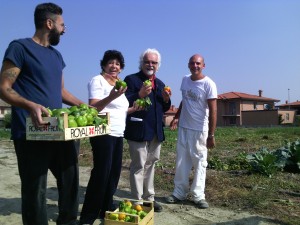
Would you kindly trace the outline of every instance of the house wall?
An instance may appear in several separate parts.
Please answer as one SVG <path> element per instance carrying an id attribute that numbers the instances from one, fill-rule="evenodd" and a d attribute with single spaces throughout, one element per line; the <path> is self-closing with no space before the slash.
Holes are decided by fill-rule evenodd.
<path id="1" fill-rule="evenodd" d="M 252 111 L 242 111 L 242 113 L 241 115 L 243 119 L 243 121 L 241 125 L 246 126 L 262 126 L 279 125 L 278 115 L 279 117 L 279 115 L 277 110 L 262 110 L 256 111 L 258 110 Z"/>
<path id="2" fill-rule="evenodd" d="M 297 111 L 295 110 L 278 110 L 278 114 L 281 115 L 282 115 L 282 120 L 283 120 L 281 124 L 293 124 L 295 122 L 296 114 Z"/>
<path id="3" fill-rule="evenodd" d="M 244 111 L 261 111 L 265 112 L 266 111 L 271 111 L 269 110 L 265 110 L 265 108 L 266 104 L 270 104 L 271 108 L 275 107 L 273 102 L 260 102 L 253 100 L 246 100 L 236 99 L 224 100 L 219 99 L 217 105 L 218 109 L 217 118 L 217 126 L 233 126 L 233 125 L 237 126 L 244 125 L 245 122 L 244 117 Z M 251 118 L 246 118 L 246 123 L 251 122 Z M 262 122 L 256 122 L 260 124 L 268 123 L 268 121 Z M 271 119 L 273 124 L 275 123 L 275 119 Z M 276 118 L 276 124 L 278 124 L 278 118 Z M 255 118 L 252 119 L 256 120 Z"/>
<path id="4" fill-rule="evenodd" d="M 239 125 L 240 123 L 240 109 L 239 100 L 218 100 L 217 103 L 217 126 L 226 126 Z"/>
<path id="5" fill-rule="evenodd" d="M 286 110 L 296 110 L 296 115 L 300 115 L 300 105 L 291 105 L 287 106 L 279 106 L 280 111 L 281 109 Z"/>
<path id="6" fill-rule="evenodd" d="M 241 104 L 241 111 L 259 110 L 263 110 L 263 104 L 258 102 L 252 101 L 242 101 Z"/>
<path id="7" fill-rule="evenodd" d="M 4 106 L 0 106 L 0 120 L 3 120 L 4 116 L 9 113 L 11 113 L 11 108 L 9 107 Z"/>
<path id="8" fill-rule="evenodd" d="M 174 115 L 165 115 L 163 119 L 165 124 L 165 126 L 170 126 L 170 124 L 173 119 Z"/>

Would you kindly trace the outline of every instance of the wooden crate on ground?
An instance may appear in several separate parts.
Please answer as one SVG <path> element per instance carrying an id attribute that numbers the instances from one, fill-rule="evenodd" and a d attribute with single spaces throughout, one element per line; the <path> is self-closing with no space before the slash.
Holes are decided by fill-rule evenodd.
<path id="1" fill-rule="evenodd" d="M 26 140 L 33 140 L 56 141 L 62 141 L 73 140 L 77 139 L 86 138 L 102 135 L 110 133 L 110 126 L 109 113 L 106 113 L 99 116 L 103 118 L 107 118 L 107 125 L 93 126 L 76 127 L 72 128 L 68 128 L 68 114 L 63 114 L 61 117 L 63 118 L 51 117 L 43 117 L 44 122 L 45 121 L 49 123 L 46 125 L 36 127 L 32 122 L 30 117 L 26 118 Z M 59 128 L 59 118 L 62 122 L 62 129 Z"/>
<path id="2" fill-rule="evenodd" d="M 142 201 L 148 203 L 149 203 L 149 207 L 146 206 L 142 206 L 143 210 L 148 214 L 142 219 L 140 219 L 138 215 L 129 214 L 124 212 L 120 212 L 118 208 L 114 211 L 106 211 L 104 220 L 104 224 L 107 225 L 150 225 L 154 225 L 154 213 L 153 202 L 149 201 Z M 132 222 L 127 222 L 114 220 L 110 219 L 110 214 L 121 214 L 130 215 L 128 216 L 134 217 L 134 221 Z M 129 200 L 134 204 L 134 202 L 138 202 L 136 200 L 128 199 Z"/>

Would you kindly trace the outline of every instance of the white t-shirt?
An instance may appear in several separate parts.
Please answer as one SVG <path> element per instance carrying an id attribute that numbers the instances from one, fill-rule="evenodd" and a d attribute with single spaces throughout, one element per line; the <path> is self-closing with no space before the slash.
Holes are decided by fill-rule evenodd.
<path id="1" fill-rule="evenodd" d="M 217 90 L 216 85 L 209 77 L 205 76 L 203 79 L 194 81 L 191 80 L 191 74 L 190 74 L 183 77 L 180 89 L 182 93 L 182 109 L 180 114 L 179 125 L 181 127 L 198 131 L 208 131 L 208 122 L 209 110 L 207 102 L 207 99 L 217 99 Z"/>
<path id="2" fill-rule="evenodd" d="M 115 99 L 106 106 L 101 112 L 109 112 L 110 114 L 110 125 L 111 131 L 110 135 L 113 136 L 119 137 L 123 137 L 125 128 L 125 124 L 129 103 L 125 95 L 123 93 L 122 95 Z M 94 77 L 93 77 L 89 83 L 88 85 L 89 99 L 97 99 L 101 100 L 108 96 L 110 93 L 113 87 L 106 81 L 102 75 L 98 75 Z"/>

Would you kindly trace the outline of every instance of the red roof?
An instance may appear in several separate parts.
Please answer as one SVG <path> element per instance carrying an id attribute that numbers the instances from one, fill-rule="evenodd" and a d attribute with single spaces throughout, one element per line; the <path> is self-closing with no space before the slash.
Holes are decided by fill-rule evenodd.
<path id="1" fill-rule="evenodd" d="M 300 106 L 300 101 L 295 101 L 297 102 L 293 102 L 279 105 L 277 105 L 281 107 L 288 106 Z"/>
<path id="2" fill-rule="evenodd" d="M 275 102 L 279 102 L 280 100 L 269 98 L 264 97 L 256 95 L 246 94 L 247 93 L 233 92 L 229 92 L 227 93 L 219 94 L 218 97 L 219 100 L 227 100 L 234 99 L 249 100 L 264 101 Z"/>
<path id="3" fill-rule="evenodd" d="M 178 108 L 177 108 L 173 105 L 172 104 L 169 110 L 165 112 L 165 114 L 169 114 L 172 115 L 176 114 L 176 113 L 178 110 Z"/>

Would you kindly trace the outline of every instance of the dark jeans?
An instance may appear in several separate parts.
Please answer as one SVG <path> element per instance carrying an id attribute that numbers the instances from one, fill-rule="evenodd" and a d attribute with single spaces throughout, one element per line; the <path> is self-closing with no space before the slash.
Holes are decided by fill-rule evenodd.
<path id="1" fill-rule="evenodd" d="M 94 166 L 91 172 L 91 174 L 86 191 L 85 198 L 82 210 L 81 215 L 80 221 L 86 223 L 91 223 L 99 217 L 104 218 L 106 211 L 111 209 L 113 202 L 113 196 L 116 191 L 118 184 L 121 172 L 122 163 L 123 141 L 123 137 L 116 137 L 108 135 L 103 135 L 90 138 L 90 142 L 92 147 L 93 155 Z"/>
<path id="2" fill-rule="evenodd" d="M 78 159 L 74 141 L 37 141 L 15 140 L 14 142 L 15 150 L 17 155 L 19 172 L 21 180 L 22 210 L 22 219 L 24 225 L 48 225 L 46 199 L 47 179 L 48 169 L 50 169 L 57 181 L 58 194 L 59 196 L 58 202 L 59 214 L 57 220 L 57 224 L 64 224 L 68 225 L 75 224 L 77 216 L 79 203 L 78 195 L 79 189 L 79 182 Z"/>

